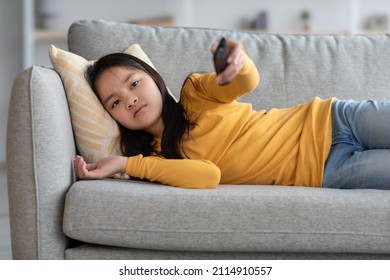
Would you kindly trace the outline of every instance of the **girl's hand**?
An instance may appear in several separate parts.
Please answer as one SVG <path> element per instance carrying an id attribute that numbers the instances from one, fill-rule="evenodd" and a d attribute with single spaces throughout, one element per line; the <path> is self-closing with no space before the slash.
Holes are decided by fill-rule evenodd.
<path id="1" fill-rule="evenodd" d="M 236 41 L 229 39 L 226 40 L 229 51 L 229 55 L 227 61 L 229 65 L 227 67 L 224 71 L 217 76 L 217 82 L 221 85 L 229 82 L 234 79 L 245 65 L 245 60 L 243 48 L 242 44 Z M 217 48 L 218 43 L 213 43 L 211 50 L 214 55 Z"/>
<path id="2" fill-rule="evenodd" d="M 125 173 L 128 158 L 121 156 L 110 156 L 99 161 L 95 163 L 87 164 L 84 159 L 80 156 L 76 156 L 74 162 L 74 166 L 75 172 L 77 177 L 81 179 L 100 179 L 110 177 L 117 173 Z"/>

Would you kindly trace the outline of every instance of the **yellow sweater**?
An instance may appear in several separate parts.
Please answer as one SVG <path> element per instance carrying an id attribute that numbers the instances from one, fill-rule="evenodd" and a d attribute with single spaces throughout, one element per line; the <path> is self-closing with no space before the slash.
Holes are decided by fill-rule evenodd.
<path id="1" fill-rule="evenodd" d="M 226 86 L 217 86 L 215 73 L 199 74 L 193 74 L 186 82 L 181 95 L 181 101 L 190 119 L 195 120 L 196 126 L 190 131 L 190 139 L 185 141 L 186 153 L 190 159 L 182 160 L 169 160 L 156 157 L 131 157 L 128 161 L 126 171 L 128 175 L 179 187 L 192 188 L 212 188 L 219 184 L 266 184 L 307 186 L 320 187 L 322 183 L 324 166 L 331 144 L 331 100 L 324 101 L 316 97 L 312 102 L 285 109 L 278 109 L 254 111 L 251 104 L 240 103 L 235 100 L 256 88 L 260 80 L 258 72 L 253 62 L 246 56 L 246 64 L 237 77 Z"/>

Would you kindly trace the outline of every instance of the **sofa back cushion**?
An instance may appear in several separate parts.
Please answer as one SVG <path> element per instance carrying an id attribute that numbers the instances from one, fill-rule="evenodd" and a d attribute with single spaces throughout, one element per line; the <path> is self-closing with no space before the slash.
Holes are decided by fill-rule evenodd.
<path id="1" fill-rule="evenodd" d="M 203 71 L 214 71 L 210 49 L 211 44 L 223 36 L 243 42 L 247 52 L 259 69 L 262 79 L 261 85 L 254 92 L 243 97 L 242 101 L 253 103 L 255 109 L 291 106 L 311 100 L 315 95 L 325 99 L 336 96 L 341 99 L 377 99 L 389 101 L 390 77 L 390 35 L 275 35 L 212 29 L 204 29 L 173 27 L 152 27 L 111 22 L 89 20 L 74 22 L 69 29 L 68 42 L 70 51 L 89 59 L 94 59 L 108 53 L 121 51 L 133 43 L 139 44 L 149 56 L 168 84 L 175 96 L 179 97 L 182 84 L 188 73 Z"/>

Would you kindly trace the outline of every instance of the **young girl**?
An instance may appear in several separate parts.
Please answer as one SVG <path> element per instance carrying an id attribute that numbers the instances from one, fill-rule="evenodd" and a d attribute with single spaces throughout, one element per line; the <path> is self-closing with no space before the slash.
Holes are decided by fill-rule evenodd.
<path id="1" fill-rule="evenodd" d="M 98 179 L 112 176 L 117 173 L 126 173 L 130 176 L 184 188 L 213 188 L 220 184 L 270 184 L 338 188 L 369 188 L 390 189 L 390 103 L 371 101 L 361 101 L 323 100 L 316 98 L 310 102 L 290 108 L 254 111 L 250 104 L 236 102 L 237 98 L 255 89 L 260 81 L 259 74 L 254 64 L 246 54 L 242 45 L 236 41 L 228 40 L 229 54 L 227 68 L 217 76 L 215 72 L 189 75 L 183 84 L 180 102 L 176 103 L 168 93 L 166 85 L 160 75 L 146 63 L 128 54 L 111 54 L 101 58 L 87 70 L 86 74 L 94 91 L 105 108 L 118 123 L 121 133 L 121 144 L 123 156 L 112 156 L 88 165 L 81 156 L 75 158 L 76 175 L 82 179 Z"/>

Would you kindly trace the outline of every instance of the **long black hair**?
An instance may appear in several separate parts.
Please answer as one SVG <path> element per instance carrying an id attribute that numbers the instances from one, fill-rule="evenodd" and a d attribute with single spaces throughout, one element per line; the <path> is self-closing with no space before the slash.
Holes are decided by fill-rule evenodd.
<path id="1" fill-rule="evenodd" d="M 162 118 L 164 125 L 164 129 L 161 141 L 161 151 L 157 151 L 153 135 L 141 130 L 131 130 L 126 128 L 119 123 L 121 149 L 124 156 L 135 156 L 141 154 L 145 156 L 156 155 L 160 155 L 166 158 L 175 159 L 181 159 L 186 157 L 183 142 L 185 133 L 188 133 L 192 125 L 191 121 L 187 117 L 184 108 L 181 103 L 176 102 L 173 97 L 169 94 L 166 84 L 158 72 L 148 64 L 134 56 L 123 53 L 112 53 L 101 58 L 91 65 L 86 68 L 86 77 L 89 82 L 92 89 L 98 97 L 100 99 L 96 89 L 96 83 L 101 74 L 106 70 L 112 67 L 120 66 L 125 67 L 133 67 L 149 75 L 155 82 L 162 96 Z"/>

